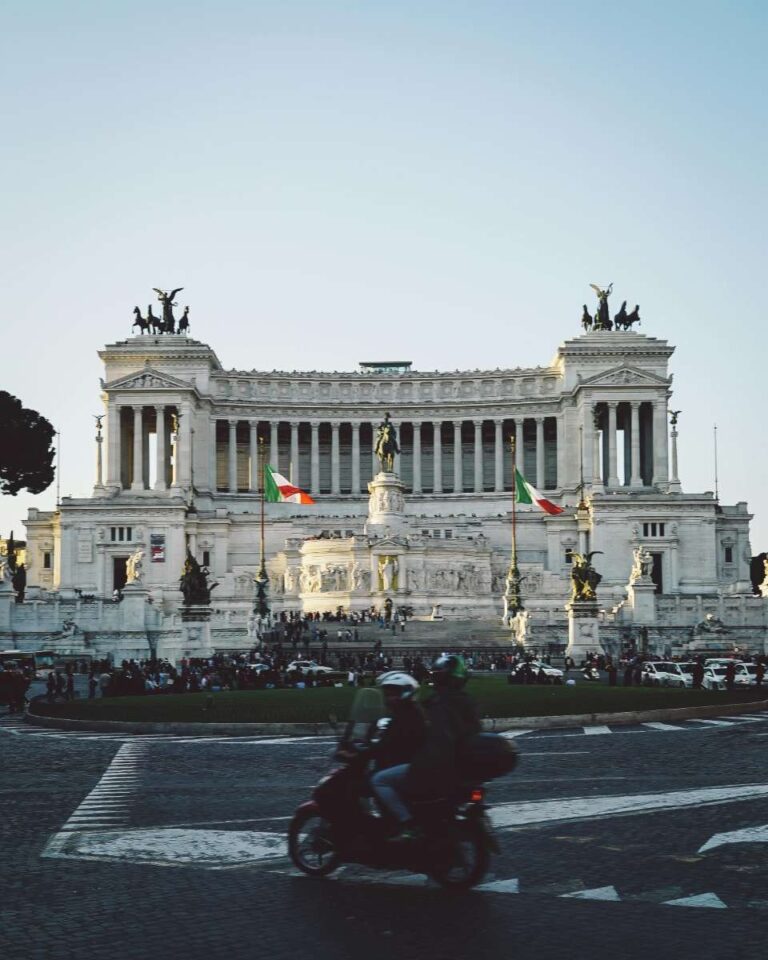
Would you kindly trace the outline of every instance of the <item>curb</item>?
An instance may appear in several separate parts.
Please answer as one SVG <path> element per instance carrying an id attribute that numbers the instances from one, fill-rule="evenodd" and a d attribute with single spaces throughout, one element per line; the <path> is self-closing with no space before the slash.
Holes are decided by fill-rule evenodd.
<path id="1" fill-rule="evenodd" d="M 45 716 L 28 711 L 23 715 L 24 722 L 55 729 L 112 733 L 234 736 L 252 735 L 275 736 L 333 736 L 336 731 L 327 722 L 309 723 L 187 723 L 161 722 L 91 721 Z M 483 727 L 486 731 L 534 730 L 610 724 L 615 726 L 653 721 L 672 722 L 689 719 L 703 719 L 716 716 L 736 716 L 741 713 L 751 713 L 757 710 L 768 710 L 768 699 L 735 704 L 715 704 L 684 708 L 670 708 L 639 712 L 599 713 L 592 714 L 504 718 L 484 718 Z"/>

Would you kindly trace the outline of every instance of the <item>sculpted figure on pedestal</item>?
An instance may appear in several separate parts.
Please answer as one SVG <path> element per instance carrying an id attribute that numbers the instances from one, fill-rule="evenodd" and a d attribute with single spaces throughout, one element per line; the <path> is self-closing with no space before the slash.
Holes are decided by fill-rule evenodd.
<path id="1" fill-rule="evenodd" d="M 643 546 L 641 545 L 633 551 L 633 565 L 630 576 L 630 583 L 634 583 L 640 581 L 646 581 L 650 580 L 653 564 L 653 558 L 650 552 Z"/>
<path id="2" fill-rule="evenodd" d="M 612 283 L 604 290 L 595 284 L 590 283 L 590 285 L 595 291 L 597 295 L 599 303 L 598 309 L 595 315 L 593 327 L 596 330 L 611 330 L 613 326 L 609 315 L 608 304 L 608 298 L 612 291 Z"/>
<path id="3" fill-rule="evenodd" d="M 593 324 L 593 319 L 589 312 L 586 303 L 583 306 L 583 311 L 581 321 L 582 326 L 585 332 L 591 331 Z"/>
<path id="4" fill-rule="evenodd" d="M 175 320 L 172 309 L 175 305 L 174 300 L 175 295 L 185 288 L 177 288 L 168 293 L 158 288 L 152 288 L 158 295 L 158 299 L 162 304 L 162 316 L 163 332 L 168 333 L 175 333 Z"/>
<path id="5" fill-rule="evenodd" d="M 585 555 L 574 552 L 572 556 L 571 578 L 572 588 L 572 602 L 596 600 L 596 589 L 603 577 L 591 566 L 591 557 L 603 551 L 593 551 Z"/>
<path id="6" fill-rule="evenodd" d="M 139 548 L 126 560 L 126 583 L 128 584 L 141 582 L 143 574 L 143 562 L 145 554 L 144 550 Z"/>
<path id="7" fill-rule="evenodd" d="M 394 465 L 394 459 L 395 455 L 400 453 L 400 449 L 398 444 L 396 428 L 390 420 L 390 414 L 387 412 L 383 421 L 378 428 L 375 446 L 375 454 L 379 460 L 382 472 L 392 472 Z"/>

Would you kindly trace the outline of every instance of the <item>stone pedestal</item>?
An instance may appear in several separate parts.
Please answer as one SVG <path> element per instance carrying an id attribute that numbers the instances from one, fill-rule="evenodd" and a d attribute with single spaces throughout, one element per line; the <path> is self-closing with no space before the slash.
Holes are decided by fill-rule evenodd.
<path id="1" fill-rule="evenodd" d="M 597 600 L 573 601 L 565 606 L 568 617 L 568 645 L 565 653 L 579 665 L 586 657 L 587 653 L 604 654 L 599 638 L 598 605 Z"/>
<path id="2" fill-rule="evenodd" d="M 632 621 L 637 624 L 650 625 L 656 623 L 656 607 L 655 600 L 656 588 L 654 583 L 649 578 L 630 583 L 626 588 L 628 597 L 628 604 L 632 612 Z"/>
<path id="3" fill-rule="evenodd" d="M 10 634 L 12 630 L 11 618 L 12 616 L 12 606 L 15 602 L 15 592 L 11 584 L 4 580 L 0 580 L 0 636 L 4 633 Z M 10 647 L 14 644 L 4 642 L 4 646 Z"/>
<path id="4" fill-rule="evenodd" d="M 405 512 L 404 484 L 395 473 L 379 472 L 368 485 L 369 497 L 369 505 L 368 518 L 365 525 L 365 534 L 369 537 L 395 537 L 404 536 L 408 530 L 408 523 Z"/>
<path id="5" fill-rule="evenodd" d="M 211 610 L 210 606 L 182 606 L 180 610 L 181 616 L 181 630 L 178 636 L 163 637 L 158 644 L 157 655 L 158 659 L 166 659 L 177 666 L 183 658 L 209 658 L 213 653 L 210 622 Z"/>

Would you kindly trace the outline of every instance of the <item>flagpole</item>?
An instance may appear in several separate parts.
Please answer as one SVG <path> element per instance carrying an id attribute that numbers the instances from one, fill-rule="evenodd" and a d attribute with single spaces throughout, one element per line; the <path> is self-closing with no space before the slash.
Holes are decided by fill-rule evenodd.
<path id="1" fill-rule="evenodd" d="M 269 580 L 266 569 L 265 560 L 265 473 L 266 467 L 264 453 L 264 446 L 265 442 L 263 437 L 258 437 L 258 466 L 260 509 L 260 557 L 259 570 L 255 579 L 256 587 L 256 594 L 254 606 L 254 612 L 265 618 L 270 612 L 266 593 Z"/>

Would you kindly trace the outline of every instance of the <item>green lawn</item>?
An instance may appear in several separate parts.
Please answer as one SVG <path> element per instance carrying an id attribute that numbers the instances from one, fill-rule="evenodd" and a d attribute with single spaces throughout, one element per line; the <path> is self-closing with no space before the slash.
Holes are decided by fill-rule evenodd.
<path id="1" fill-rule="evenodd" d="M 324 722 L 332 712 L 341 720 L 346 719 L 355 690 L 345 686 L 337 688 L 290 689 L 112 698 L 51 704 L 41 701 L 35 704 L 35 711 L 46 715 L 88 720 L 173 722 Z M 586 685 L 541 687 L 508 685 L 505 677 L 484 677 L 471 680 L 467 689 L 478 701 L 483 717 L 552 716 L 646 710 L 761 700 L 767 697 L 765 690 L 755 688 L 731 693 L 657 688 L 630 688 Z"/>

